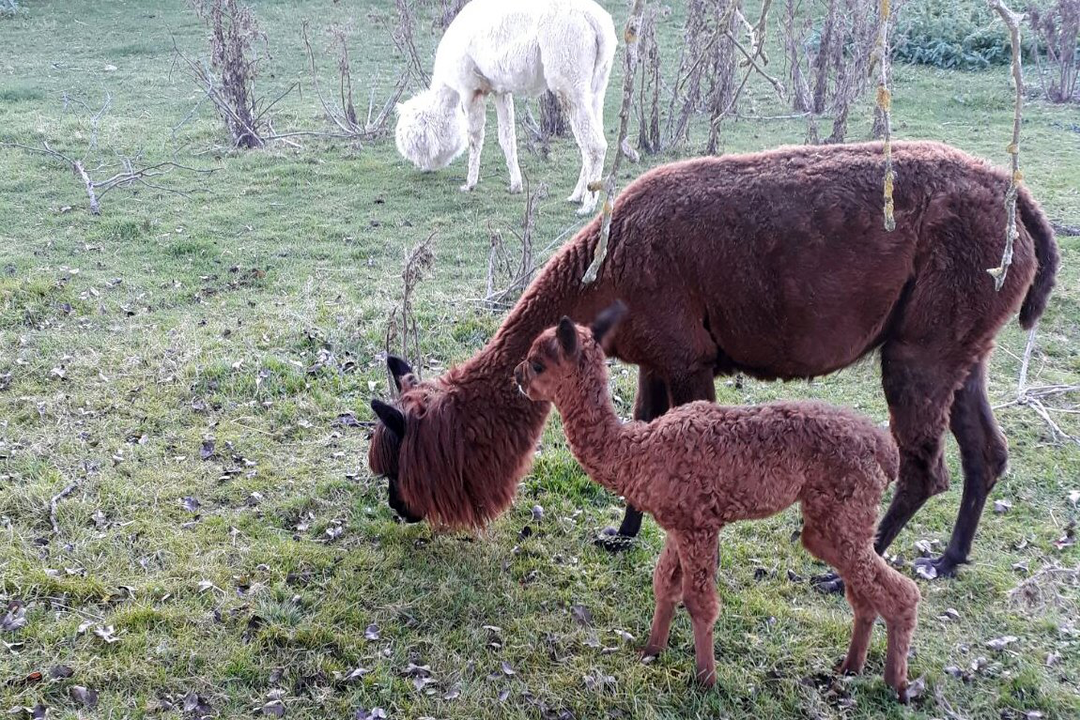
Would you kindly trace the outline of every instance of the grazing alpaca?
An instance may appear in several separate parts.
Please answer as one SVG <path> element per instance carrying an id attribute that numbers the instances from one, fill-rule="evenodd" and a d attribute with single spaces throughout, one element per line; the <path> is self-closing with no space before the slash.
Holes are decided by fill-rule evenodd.
<path id="1" fill-rule="evenodd" d="M 874 621 L 879 614 L 885 618 L 888 640 L 884 674 L 886 683 L 903 696 L 907 674 L 907 655 L 916 621 L 920 593 L 915 583 L 888 566 L 873 548 L 874 522 L 883 490 L 898 472 L 898 454 L 889 437 L 866 419 L 819 402 L 775 403 L 757 407 L 721 407 L 705 400 L 681 406 L 650 422 L 620 423 L 608 394 L 608 375 L 600 343 L 624 310 L 619 304 L 596 320 L 591 334 L 567 318 L 538 337 L 514 376 L 520 390 L 534 401 L 555 403 L 571 450 L 591 478 L 653 516 L 668 535 L 654 574 L 655 611 L 645 654 L 654 656 L 666 647 L 673 612 L 681 599 L 691 616 L 698 679 L 709 686 L 715 682 L 713 627 L 718 615 L 716 584 L 717 538 L 721 529 L 733 521 L 769 517 L 799 501 L 804 522 L 801 538 L 808 551 L 837 568 L 855 615 L 853 636 L 840 672 L 859 673 L 864 665 Z"/>
<path id="2" fill-rule="evenodd" d="M 465 5 L 448 27 L 439 44 L 430 88 L 399 106 L 396 142 L 400 154 L 424 171 L 445 167 L 469 145 L 468 177 L 461 190 L 472 190 L 477 183 L 485 128 L 485 96 L 494 94 L 500 142 L 508 164 L 511 193 L 521 192 L 522 180 L 517 158 L 513 93 L 536 97 L 547 90 L 553 91 L 567 115 L 582 156 L 582 168 L 569 202 L 582 202 L 581 215 L 594 211 L 598 193 L 588 191 L 588 184 L 601 176 L 607 146 L 603 130 L 603 103 L 617 44 L 612 17 L 592 0 L 474 0 Z"/>
<path id="3" fill-rule="evenodd" d="M 536 335 L 565 316 L 585 321 L 621 297 L 631 312 L 612 338 L 613 355 L 640 368 L 634 418 L 647 421 L 680 404 L 715 397 L 713 376 L 738 372 L 765 379 L 809 378 L 834 372 L 880 348 L 882 382 L 901 459 L 897 490 L 879 527 L 876 548 L 881 553 L 927 498 L 948 488 L 942 434 L 948 424 L 959 443 L 965 491 L 948 550 L 932 566 L 944 576 L 966 560 L 985 499 L 1006 466 L 1006 444 L 993 419 L 985 388 L 985 367 L 996 333 L 1019 306 L 1021 326 L 1031 328 L 1046 307 L 1057 265 L 1057 248 L 1047 221 L 1025 187 L 1020 190 L 1013 264 L 999 293 L 985 269 L 999 264 L 1004 241 L 1006 173 L 937 142 L 895 143 L 895 231 L 882 230 L 881 145 L 877 143 L 782 148 L 762 153 L 685 160 L 650 170 L 621 192 L 613 211 L 610 251 L 596 283 L 581 285 L 600 231 L 596 219 L 549 260 L 489 344 L 476 356 L 437 379 L 417 384 L 404 364 L 390 367 L 403 390 L 397 407 L 383 405 L 368 456 L 372 471 L 386 475 L 412 516 L 451 526 L 480 525 L 506 509 L 530 464 L 549 408 L 522 398 L 508 378 Z M 629 507 L 620 534 L 633 536 L 640 528 L 641 514 Z"/>

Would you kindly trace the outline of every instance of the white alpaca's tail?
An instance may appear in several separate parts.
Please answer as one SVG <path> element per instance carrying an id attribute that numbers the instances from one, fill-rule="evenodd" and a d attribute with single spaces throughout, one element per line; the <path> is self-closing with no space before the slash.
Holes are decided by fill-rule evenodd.
<path id="1" fill-rule="evenodd" d="M 605 94 L 617 47 L 617 39 L 610 15 L 601 10 L 600 13 L 586 12 L 588 22 L 595 34 L 597 47 L 591 86 L 593 94 L 602 96 Z"/>

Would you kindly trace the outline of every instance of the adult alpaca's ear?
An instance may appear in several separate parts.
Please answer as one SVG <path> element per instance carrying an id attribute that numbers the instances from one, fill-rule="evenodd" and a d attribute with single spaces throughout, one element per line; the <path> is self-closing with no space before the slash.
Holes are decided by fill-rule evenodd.
<path id="1" fill-rule="evenodd" d="M 388 404 L 377 399 L 371 400 L 371 407 L 379 419 L 383 422 L 385 426 L 399 438 L 404 438 L 406 425 L 404 415 L 396 408 Z"/>
<path id="2" fill-rule="evenodd" d="M 609 349 L 608 345 L 610 342 L 611 332 L 618 326 L 627 311 L 625 304 L 620 300 L 616 300 L 613 304 L 603 311 L 597 317 L 593 322 L 591 328 L 593 337 L 607 352 Z M 605 338 L 609 341 L 606 345 Z"/>
<path id="3" fill-rule="evenodd" d="M 578 351 L 578 336 L 576 327 L 570 318 L 563 316 L 558 325 L 556 332 L 556 336 L 560 346 L 567 357 L 572 357 L 576 355 Z"/>
<path id="4" fill-rule="evenodd" d="M 400 394 L 404 387 L 411 387 L 413 383 L 406 379 L 413 374 L 413 370 L 409 364 L 402 358 L 392 355 L 387 355 L 387 366 L 390 372 L 397 390 Z"/>

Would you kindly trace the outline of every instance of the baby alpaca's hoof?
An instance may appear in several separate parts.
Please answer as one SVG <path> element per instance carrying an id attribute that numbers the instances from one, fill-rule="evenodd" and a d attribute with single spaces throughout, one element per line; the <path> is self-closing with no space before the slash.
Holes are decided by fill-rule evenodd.
<path id="1" fill-rule="evenodd" d="M 594 539 L 594 544 L 612 553 L 626 551 L 633 547 L 635 540 L 633 536 L 620 535 L 615 528 L 607 527 Z"/>
<path id="2" fill-rule="evenodd" d="M 714 687 L 716 683 L 716 674 L 714 670 L 697 671 L 695 678 L 698 685 L 704 689 L 710 689 Z"/>
<path id="3" fill-rule="evenodd" d="M 841 663 L 837 669 L 836 674 L 841 676 L 850 675 L 859 675 L 863 670 L 863 665 L 853 663 L 849 665 L 846 659 Z"/>

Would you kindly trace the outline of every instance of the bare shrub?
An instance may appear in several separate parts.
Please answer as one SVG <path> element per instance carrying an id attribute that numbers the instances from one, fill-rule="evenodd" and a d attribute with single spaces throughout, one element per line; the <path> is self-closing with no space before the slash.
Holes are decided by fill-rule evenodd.
<path id="1" fill-rule="evenodd" d="M 712 4 L 704 0 L 689 0 L 688 4 L 678 71 L 673 84 L 669 103 L 666 136 L 672 146 L 688 141 L 689 122 L 693 114 L 704 108 L 702 97 L 703 78 L 708 67 L 707 60 L 712 57 L 712 50 L 721 33 L 709 21 L 708 7 Z"/>
<path id="2" fill-rule="evenodd" d="M 336 100 L 325 95 L 319 82 L 315 58 L 308 31 L 308 24 L 306 20 L 301 27 L 312 75 L 312 84 L 327 117 L 344 135 L 357 139 L 372 139 L 385 135 L 394 106 L 400 98 L 408 81 L 408 71 L 404 69 L 394 88 L 381 105 L 377 105 L 375 99 L 377 88 L 378 76 L 373 77 L 366 114 L 361 118 L 355 109 L 351 66 L 349 52 L 349 42 L 353 34 L 352 27 L 335 24 L 328 27 L 326 31 L 330 41 L 328 52 L 336 56 L 338 72 L 338 91 Z"/>
<path id="3" fill-rule="evenodd" d="M 1041 9 L 1034 3 L 1028 4 L 1028 17 L 1037 40 L 1033 54 L 1038 70 L 1044 94 L 1049 101 L 1056 103 L 1066 103 L 1080 100 L 1078 92 L 1078 78 L 1080 74 L 1077 45 L 1080 34 L 1080 0 L 1058 0 L 1054 5 Z M 1045 63 L 1041 56 L 1045 52 Z"/>
<path id="4" fill-rule="evenodd" d="M 643 14 L 640 38 L 639 61 L 641 65 L 641 77 L 638 107 L 639 129 L 638 148 L 647 153 L 657 153 L 663 148 L 660 128 L 659 105 L 661 86 L 661 68 L 659 48 L 656 38 L 656 25 L 659 12 L 655 6 L 649 6 Z"/>
<path id="5" fill-rule="evenodd" d="M 251 7 L 234 0 L 189 0 L 190 5 L 209 31 L 210 67 L 185 57 L 174 44 L 177 55 L 184 60 L 195 79 L 219 112 L 236 146 L 245 148 L 262 147 L 265 143 L 264 135 L 270 132 L 266 113 L 280 97 L 269 103 L 260 103 L 255 85 L 261 63 L 270 56 L 266 35 L 259 27 Z"/>
<path id="6" fill-rule="evenodd" d="M 870 61 L 878 32 L 878 3 L 870 3 L 863 0 L 829 0 L 822 21 L 817 46 L 810 42 L 813 30 L 810 18 L 800 19 L 801 0 L 786 0 L 780 28 L 785 55 L 785 74 L 792 87 L 791 100 L 794 111 L 809 113 L 808 141 L 818 142 L 817 123 L 821 115 L 831 115 L 833 120 L 831 132 L 824 142 L 839 143 L 845 140 L 850 107 L 868 88 Z M 900 3 L 892 2 L 893 14 Z"/>
<path id="7" fill-rule="evenodd" d="M 391 30 L 391 38 L 397 50 L 405 59 L 409 74 L 422 86 L 426 87 L 430 85 L 430 76 L 426 69 L 426 64 L 421 58 L 416 43 L 416 12 L 417 0 L 395 0 L 396 24 Z"/>
<path id="8" fill-rule="evenodd" d="M 429 0 L 435 9 L 435 17 L 433 23 L 434 28 L 441 31 L 446 29 L 453 20 L 468 1 L 469 0 Z"/>
<path id="9" fill-rule="evenodd" d="M 511 231 L 518 244 L 517 254 L 510 252 L 501 230 L 489 228 L 490 246 L 484 304 L 494 310 L 502 310 L 512 305 L 526 288 L 536 271 L 533 246 L 538 201 L 547 196 L 548 186 L 542 183 L 534 191 L 530 189 L 527 176 L 525 182 L 526 203 L 520 231 Z M 505 278 L 503 287 L 495 288 L 500 277 Z"/>
<path id="10" fill-rule="evenodd" d="M 416 289 L 434 266 L 435 258 L 433 250 L 434 242 L 437 232 L 433 232 L 406 253 L 401 276 L 402 284 L 401 302 L 392 310 L 388 320 L 385 338 L 385 348 L 388 354 L 396 353 L 410 364 L 419 378 L 422 374 L 423 358 L 420 341 L 420 332 L 413 304 Z M 395 351 L 392 346 L 400 342 L 400 351 Z"/>
<path id="11" fill-rule="evenodd" d="M 17 143 L 0 142 L 0 147 L 11 147 L 47 156 L 65 164 L 82 185 L 88 199 L 88 208 L 93 215 L 101 215 L 100 201 L 105 194 L 116 188 L 144 187 L 188 197 L 188 193 L 158 184 L 156 179 L 175 170 L 208 175 L 214 171 L 193 168 L 170 161 L 151 164 L 142 164 L 142 156 L 129 157 L 113 151 L 108 154 L 112 159 L 90 164 L 87 159 L 93 154 L 100 154 L 97 141 L 99 124 L 111 107 L 111 95 L 107 91 L 101 108 L 94 112 L 84 101 L 64 93 L 63 116 L 73 108 L 80 108 L 88 114 L 89 136 L 83 154 L 77 159 L 51 147 L 48 140 L 43 140 L 41 148 Z"/>

